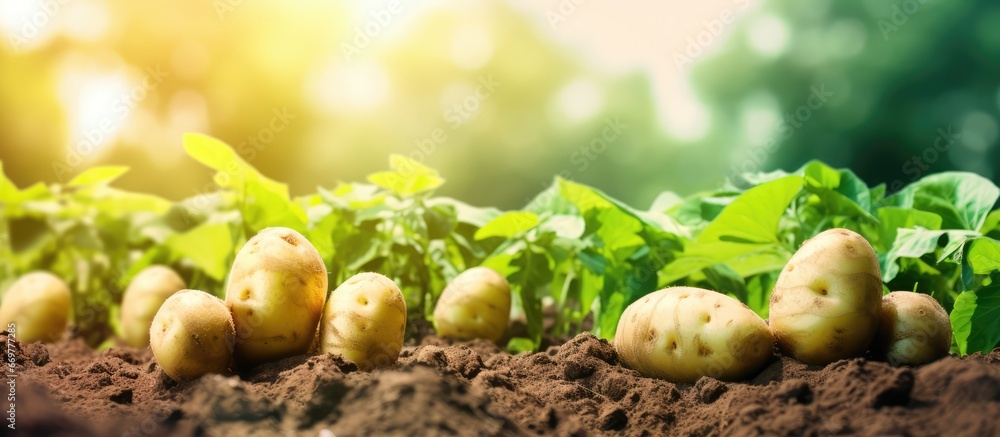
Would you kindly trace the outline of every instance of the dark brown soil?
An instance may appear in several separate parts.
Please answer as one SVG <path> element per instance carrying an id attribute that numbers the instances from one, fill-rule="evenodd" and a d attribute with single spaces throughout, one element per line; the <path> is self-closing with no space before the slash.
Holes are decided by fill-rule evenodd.
<path id="1" fill-rule="evenodd" d="M 397 366 L 369 373 L 358 371 L 353 364 L 331 355 L 295 357 L 264 365 L 235 376 L 208 376 L 180 385 L 165 377 L 148 350 L 117 348 L 95 353 L 75 339 L 51 345 L 13 343 L 16 365 L 16 431 L 4 427 L 5 435 L 69 435 L 78 436 L 213 435 L 406 436 L 429 435 L 626 435 L 766 435 L 979 436 L 1000 435 L 1000 350 L 963 359 L 949 357 L 919 368 L 899 368 L 863 359 L 844 360 L 825 366 L 808 366 L 779 356 L 753 380 L 731 384 L 705 377 L 693 385 L 678 385 L 643 377 L 621 365 L 609 343 L 583 333 L 563 345 L 551 347 L 541 353 L 510 356 L 491 343 L 480 341 L 456 345 L 428 336 L 418 346 L 405 348 Z"/>

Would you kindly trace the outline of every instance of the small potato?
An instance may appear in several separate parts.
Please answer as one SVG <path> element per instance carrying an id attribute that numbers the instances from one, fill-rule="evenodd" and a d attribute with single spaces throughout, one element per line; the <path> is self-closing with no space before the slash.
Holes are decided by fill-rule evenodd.
<path id="1" fill-rule="evenodd" d="M 159 365 L 168 376 L 177 381 L 187 381 L 209 373 L 224 373 L 230 365 L 235 338 L 235 328 L 228 309 L 222 300 L 207 293 L 195 290 L 182 290 L 169 297 L 157 311 L 150 328 L 150 346 Z"/>
<path id="2" fill-rule="evenodd" d="M 164 301 L 177 291 L 187 288 L 185 282 L 175 271 L 168 267 L 159 265 L 154 265 L 143 270 L 134 277 L 125 291 L 123 296 L 121 308 L 121 332 L 123 343 L 136 348 L 146 348 L 149 344 L 149 329 L 153 318 Z"/>
<path id="3" fill-rule="evenodd" d="M 434 320 L 438 336 L 467 340 L 478 338 L 499 341 L 503 336 L 508 325 L 511 303 L 511 293 L 508 281 L 496 271 L 485 267 L 476 267 L 465 271 L 453 279 L 447 286 L 440 297 L 434 312 Z"/>
<path id="4" fill-rule="evenodd" d="M 256 364 L 307 353 L 313 342 L 328 290 L 328 280 L 325 264 L 312 244 L 296 231 L 286 228 L 269 228 L 262 231 L 248 241 L 235 258 L 226 289 L 226 301 L 230 308 L 237 331 L 236 358 L 239 364 Z"/>
<path id="5" fill-rule="evenodd" d="M 319 352 L 339 354 L 352 361 L 361 369 L 366 370 L 393 364 L 401 351 L 404 337 L 407 312 L 404 297 L 395 283 L 385 276 L 375 273 L 360 273 L 350 278 L 330 295 L 320 326 L 320 337 Z"/>
<path id="6" fill-rule="evenodd" d="M 672 287 L 652 293 L 628 306 L 620 319 L 613 344 L 623 363 L 645 376 L 663 379 L 677 383 L 694 383 L 703 375 L 725 380 L 738 380 L 747 378 L 762 367 L 773 354 L 774 340 L 765 322 L 755 313 L 736 299 L 713 291 L 690 287 Z"/>
<path id="7" fill-rule="evenodd" d="M 59 278 L 47 272 L 31 272 L 16 280 L 3 296 L 2 304 L 0 304 L 0 330 L 8 330 L 13 323 L 15 337 L 25 344 L 38 341 L 48 343 L 54 342 L 59 339 L 66 328 L 70 313 L 71 293 L 66 284 Z"/>
<path id="8" fill-rule="evenodd" d="M 830 229 L 805 242 L 789 261 L 779 275 L 770 299 L 770 326 L 779 346 L 784 353 L 806 364 L 826 364 L 842 359 L 862 356 L 867 350 L 875 334 L 882 293 L 881 274 L 878 259 L 870 244 L 860 235 L 847 229 Z"/>
<path id="9" fill-rule="evenodd" d="M 883 359 L 894 365 L 916 365 L 928 363 L 949 354 L 952 332 L 949 316 L 942 306 L 932 297 L 926 294 L 903 291 L 896 291 L 883 296 L 878 321 L 878 330 L 872 347 L 874 356 L 879 359 Z"/>

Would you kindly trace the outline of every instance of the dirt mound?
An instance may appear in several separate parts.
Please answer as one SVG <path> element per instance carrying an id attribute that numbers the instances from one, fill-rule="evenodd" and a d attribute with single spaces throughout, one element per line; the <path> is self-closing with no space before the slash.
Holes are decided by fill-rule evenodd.
<path id="1" fill-rule="evenodd" d="M 116 347 L 96 354 L 76 340 L 52 345 L 17 345 L 17 429 L 12 435 L 334 435 L 338 436 L 389 435 L 626 435 L 938 435 L 942 434 L 993 435 L 1000 433 L 1000 351 L 961 359 L 950 357 L 919 368 L 899 368 L 863 359 L 844 360 L 825 366 L 809 366 L 778 356 L 754 379 L 736 384 L 704 377 L 693 385 L 679 385 L 643 377 L 621 365 L 611 345 L 588 334 L 581 334 L 561 346 L 554 346 L 541 353 L 510 356 L 488 341 L 457 344 L 426 336 L 419 346 L 406 348 L 395 367 L 362 373 L 351 363 L 331 355 L 293 357 L 230 376 L 211 375 L 180 385 L 165 377 L 149 351 Z"/>

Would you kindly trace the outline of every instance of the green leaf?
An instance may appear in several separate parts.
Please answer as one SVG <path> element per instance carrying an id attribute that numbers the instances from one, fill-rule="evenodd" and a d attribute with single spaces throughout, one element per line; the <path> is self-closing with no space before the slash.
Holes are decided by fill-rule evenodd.
<path id="1" fill-rule="evenodd" d="M 1000 239 L 1000 209 L 991 212 L 987 217 L 981 230 L 983 234 L 992 237 L 990 238 Z"/>
<path id="2" fill-rule="evenodd" d="M 374 173 L 367 178 L 370 182 L 404 197 L 408 197 L 420 193 L 433 190 L 439 187 L 444 183 L 444 179 L 439 176 L 438 172 L 416 161 L 402 155 L 392 154 L 390 158 L 390 165 L 392 171 Z"/>
<path id="3" fill-rule="evenodd" d="M 537 214 L 529 212 L 514 211 L 505 213 L 494 219 L 478 230 L 475 234 L 475 240 L 481 240 L 492 237 L 512 238 L 525 232 L 537 226 L 539 222 L 539 218 Z"/>
<path id="4" fill-rule="evenodd" d="M 100 186 L 109 184 L 129 171 L 129 167 L 119 166 L 104 166 L 88 169 L 72 179 L 67 185 L 71 187 Z"/>
<path id="5" fill-rule="evenodd" d="M 569 215 L 557 214 L 549 217 L 541 223 L 540 227 L 543 231 L 552 232 L 562 238 L 571 239 L 576 240 L 583 236 L 586 224 L 582 217 L 574 215 Z"/>
<path id="6" fill-rule="evenodd" d="M 509 264 L 517 270 L 507 278 L 516 289 L 520 297 L 526 318 L 528 332 L 533 344 L 533 349 L 538 349 L 543 331 L 543 318 L 541 298 L 537 292 L 537 288 L 544 284 L 548 284 L 553 279 L 553 273 L 549 258 L 544 252 L 537 252 L 533 247 L 528 247 L 513 257 Z"/>
<path id="7" fill-rule="evenodd" d="M 989 353 L 1000 341 L 1000 283 L 960 294 L 955 301 L 954 308 L 950 316 L 954 338 L 961 356 L 976 352 Z"/>
<path id="8" fill-rule="evenodd" d="M 265 177 L 249 164 L 230 147 L 220 140 L 203 134 L 187 133 L 183 139 L 184 147 L 188 154 L 203 164 L 217 171 L 214 180 L 220 187 L 242 190 L 249 181 L 254 181 L 261 185 L 263 190 L 271 192 L 288 201 L 289 197 L 287 185 L 275 181 Z"/>
<path id="9" fill-rule="evenodd" d="M 672 283 L 720 262 L 740 262 L 753 268 L 739 272 L 746 275 L 759 273 L 759 269 L 780 268 L 790 255 L 783 249 L 778 234 L 778 224 L 788 206 L 801 190 L 804 182 L 800 176 L 788 176 L 751 188 L 730 204 L 719 215 L 699 236 L 695 242 L 688 245 L 683 253 L 676 261 L 667 265 L 660 280 L 662 285 Z"/>
<path id="10" fill-rule="evenodd" d="M 636 210 L 596 189 L 588 186 L 572 182 L 561 178 L 557 178 L 560 195 L 574 205 L 585 218 L 597 210 L 616 208 L 640 221 L 646 226 L 659 230 L 679 235 L 685 235 L 689 233 L 687 229 L 682 226 L 671 217 L 661 213 L 648 212 Z"/>
<path id="11" fill-rule="evenodd" d="M 895 241 L 892 247 L 882 260 L 882 266 L 883 282 L 889 283 L 899 272 L 899 265 L 895 262 L 901 258 L 919 258 L 924 255 L 935 251 L 938 247 L 938 242 L 943 235 L 951 242 L 979 235 L 975 231 L 949 230 L 899 229 Z"/>
<path id="12" fill-rule="evenodd" d="M 230 258 L 234 255 L 233 241 L 229 226 L 224 224 L 206 224 L 197 227 L 185 233 L 174 235 L 167 239 L 164 245 L 173 255 L 174 259 L 186 258 L 192 261 L 198 268 L 217 281 L 222 281 L 228 271 Z"/>
<path id="13" fill-rule="evenodd" d="M 943 218 L 942 229 L 960 229 L 978 231 L 982 228 L 988 215 L 1000 196 L 1000 189 L 988 179 L 973 173 L 961 172 L 946 172 L 928 176 L 908 186 L 902 191 L 887 199 L 887 204 L 909 208 L 913 208 L 938 214 Z"/>
<path id="14" fill-rule="evenodd" d="M 508 342 L 506 349 L 508 352 L 515 355 L 524 352 L 531 352 L 535 349 L 535 345 L 532 339 L 523 337 L 512 337 Z"/>
<path id="15" fill-rule="evenodd" d="M 232 189 L 239 194 L 240 209 L 246 223 L 255 232 L 268 227 L 281 226 L 288 227 L 304 233 L 308 219 L 303 208 L 290 199 L 287 185 L 271 180 L 260 173 L 226 144 L 214 138 L 205 135 L 188 133 L 184 137 L 184 146 L 186 151 L 198 161 L 217 171 L 213 179 L 220 187 Z"/>
<path id="16" fill-rule="evenodd" d="M 912 228 L 919 227 L 930 230 L 939 230 L 942 223 L 941 217 L 933 213 L 918 210 L 893 207 L 883 207 L 878 210 L 879 228 L 879 234 L 878 243 L 884 251 L 888 251 L 892 246 L 896 239 L 899 230 L 905 228 Z"/>
<path id="17" fill-rule="evenodd" d="M 964 258 L 975 274 L 982 275 L 988 275 L 1000 270 L 1000 241 L 984 237 L 972 239 L 964 254 Z"/>
<path id="18" fill-rule="evenodd" d="M 698 243 L 732 242 L 747 244 L 768 244 L 780 242 L 777 233 L 779 221 L 791 202 L 803 187 L 803 178 L 796 176 L 788 176 L 757 186 L 747 191 L 727 207 L 722 212 L 702 233 L 697 239 Z"/>

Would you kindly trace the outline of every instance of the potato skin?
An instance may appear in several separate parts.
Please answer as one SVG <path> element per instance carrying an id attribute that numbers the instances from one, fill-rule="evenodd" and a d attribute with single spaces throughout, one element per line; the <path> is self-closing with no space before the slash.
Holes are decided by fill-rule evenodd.
<path id="1" fill-rule="evenodd" d="M 405 331 L 407 311 L 404 298 L 399 288 L 391 279 L 376 273 L 360 273 L 348 279 L 332 293 L 327 303 L 320 326 L 319 352 L 339 354 L 352 361 L 363 371 L 394 364 L 401 350 Z"/>
<path id="2" fill-rule="evenodd" d="M 187 288 L 185 282 L 175 271 L 168 267 L 160 265 L 154 265 L 144 269 L 133 278 L 123 295 L 121 307 L 121 330 L 122 340 L 125 344 L 137 348 L 144 348 L 149 346 L 149 333 L 152 320 L 160 306 L 174 293 Z"/>
<path id="3" fill-rule="evenodd" d="M 328 279 L 325 265 L 315 247 L 299 233 L 290 228 L 266 228 L 249 240 L 235 258 L 226 289 L 225 301 L 230 308 L 237 331 L 235 354 L 238 363 L 251 365 L 307 353 L 313 342 L 328 290 Z"/>
<path id="4" fill-rule="evenodd" d="M 677 383 L 694 383 L 703 375 L 725 380 L 738 380 L 747 378 L 760 369 L 773 355 L 774 340 L 765 322 L 755 313 L 736 299 L 713 291 L 690 287 L 673 287 L 651 293 L 628 306 L 620 319 L 613 344 L 624 364 L 648 377 L 658 378 Z"/>
<path id="5" fill-rule="evenodd" d="M 903 365 L 916 365 L 928 363 L 948 355 L 951 345 L 952 330 L 949 317 L 944 308 L 930 295 L 905 291 L 896 291 L 883 296 L 878 321 L 878 330 L 872 348 L 874 358 L 886 360 L 894 366 Z"/>
<path id="6" fill-rule="evenodd" d="M 222 300 L 205 292 L 196 290 L 181 290 L 172 295 L 161 305 L 153 319 L 150 329 L 150 346 L 161 369 L 171 378 L 177 381 L 187 381 L 208 373 L 224 373 L 230 365 L 235 338 L 235 328 L 227 306 Z"/>
<path id="7" fill-rule="evenodd" d="M 46 343 L 54 342 L 60 338 L 68 323 L 71 301 L 71 292 L 63 280 L 47 272 L 33 272 L 24 275 L 14 282 L 4 295 L 0 309 L 0 330 L 7 330 L 10 323 L 16 324 L 15 336 L 22 342 L 29 343 L 38 341 Z"/>
<path id="8" fill-rule="evenodd" d="M 446 287 L 439 299 L 434 312 L 435 327 L 439 336 L 467 340 L 482 338 L 496 342 L 502 338 L 508 326 L 511 303 L 511 295 L 510 286 L 506 278 L 494 270 L 484 267 L 475 267 L 465 271 L 454 278 Z"/>
<path id="9" fill-rule="evenodd" d="M 787 355 L 807 364 L 826 364 L 842 359 L 862 356 L 867 350 L 875 334 L 882 293 L 881 273 L 877 257 L 870 244 L 860 235 L 847 229 L 832 229 L 823 232 L 804 243 L 781 271 L 770 299 L 769 322 L 780 349 Z"/>

